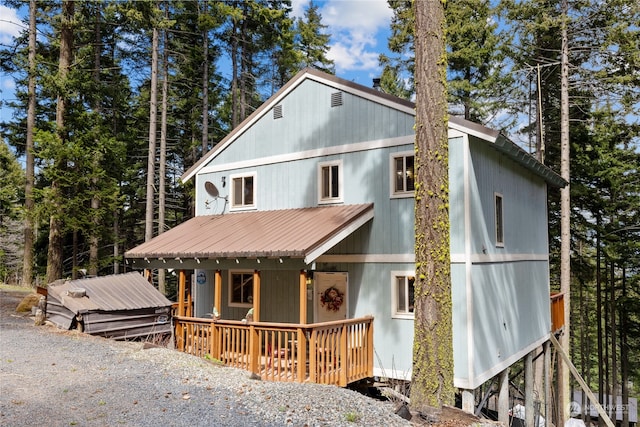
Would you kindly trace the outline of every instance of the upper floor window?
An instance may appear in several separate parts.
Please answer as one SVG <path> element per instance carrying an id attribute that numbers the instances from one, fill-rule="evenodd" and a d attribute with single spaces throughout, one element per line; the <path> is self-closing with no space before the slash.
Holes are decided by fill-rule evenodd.
<path id="1" fill-rule="evenodd" d="M 415 187 L 414 186 L 415 179 L 414 160 L 414 153 L 396 153 L 391 156 L 391 167 L 390 167 L 392 175 L 391 180 L 391 193 L 392 197 L 408 197 L 413 196 Z"/>
<path id="2" fill-rule="evenodd" d="M 496 247 L 504 247 L 504 235 L 503 212 L 503 198 L 502 194 L 494 193 L 495 205 L 495 231 Z"/>
<path id="3" fill-rule="evenodd" d="M 253 289 L 253 271 L 229 271 L 229 305 L 239 307 L 250 307 L 252 303 Z"/>
<path id="4" fill-rule="evenodd" d="M 318 168 L 319 198 L 319 203 L 335 203 L 343 201 L 342 190 L 342 161 L 336 161 L 332 162 L 328 162 L 320 163 Z"/>
<path id="5" fill-rule="evenodd" d="M 255 208 L 255 184 L 256 176 L 255 172 L 250 174 L 240 175 L 233 175 L 230 177 L 231 181 L 231 189 L 232 193 L 231 198 L 231 209 L 246 209 Z"/>
<path id="6" fill-rule="evenodd" d="M 392 298 L 393 304 L 392 317 L 397 318 L 401 318 L 414 319 L 414 307 L 415 299 L 414 292 L 415 276 L 413 272 L 391 272 L 392 279 L 393 293 Z"/>

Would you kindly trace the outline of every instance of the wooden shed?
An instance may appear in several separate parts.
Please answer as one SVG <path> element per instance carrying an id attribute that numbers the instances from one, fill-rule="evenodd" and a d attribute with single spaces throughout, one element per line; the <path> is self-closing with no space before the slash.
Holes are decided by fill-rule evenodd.
<path id="1" fill-rule="evenodd" d="M 118 339 L 126 339 L 171 333 L 171 302 L 155 288 L 138 272 L 123 274 L 56 282 L 48 286 L 47 307 L 47 319 L 63 330 L 78 328 L 89 334 Z"/>

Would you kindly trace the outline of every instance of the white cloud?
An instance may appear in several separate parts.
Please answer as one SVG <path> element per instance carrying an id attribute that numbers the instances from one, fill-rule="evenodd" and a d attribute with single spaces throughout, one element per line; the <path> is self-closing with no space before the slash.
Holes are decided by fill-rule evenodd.
<path id="1" fill-rule="evenodd" d="M 24 25 L 18 16 L 17 10 L 0 5 L 0 44 L 9 44 L 12 42 L 12 38 L 18 36 L 24 27 Z"/>
<path id="2" fill-rule="evenodd" d="M 329 26 L 326 30 L 331 36 L 328 57 L 334 61 L 338 75 L 351 71 L 369 71 L 373 72 L 379 68 L 378 60 L 379 54 L 386 50 L 386 37 L 392 12 L 385 0 L 314 0 L 322 17 L 322 24 Z M 305 9 L 309 4 L 309 0 L 292 0 L 293 16 L 302 17 Z"/>

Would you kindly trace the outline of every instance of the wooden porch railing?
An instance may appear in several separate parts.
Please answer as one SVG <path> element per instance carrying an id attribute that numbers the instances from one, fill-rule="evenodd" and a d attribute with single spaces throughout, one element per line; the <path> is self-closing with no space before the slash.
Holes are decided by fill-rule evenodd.
<path id="1" fill-rule="evenodd" d="M 291 382 L 310 382 L 343 386 L 355 381 L 373 376 L 373 317 L 368 317 L 331 322 L 311 324 L 297 324 L 258 322 L 244 323 L 239 321 L 221 320 L 174 316 L 176 347 L 181 351 L 200 357 L 209 357 L 220 360 L 226 365 L 250 371 L 265 380 Z"/>

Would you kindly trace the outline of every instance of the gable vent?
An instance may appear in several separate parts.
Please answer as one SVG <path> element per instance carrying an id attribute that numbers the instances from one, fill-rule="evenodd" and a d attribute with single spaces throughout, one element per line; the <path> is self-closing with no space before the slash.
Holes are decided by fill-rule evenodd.
<path id="1" fill-rule="evenodd" d="M 279 119 L 283 117 L 283 109 L 281 104 L 279 105 L 274 106 L 273 111 L 273 118 L 275 119 Z"/>
<path id="2" fill-rule="evenodd" d="M 343 105 L 343 92 L 336 92 L 331 94 L 331 107 L 335 107 Z"/>

